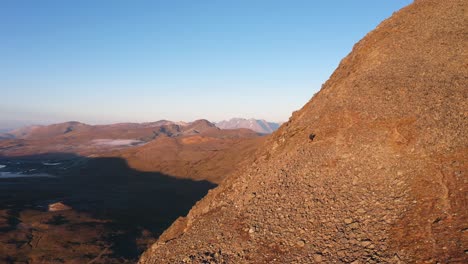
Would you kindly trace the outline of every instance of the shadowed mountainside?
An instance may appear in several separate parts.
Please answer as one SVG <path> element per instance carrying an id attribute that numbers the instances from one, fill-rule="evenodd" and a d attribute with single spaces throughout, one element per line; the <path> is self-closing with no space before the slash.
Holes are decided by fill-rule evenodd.
<path id="1" fill-rule="evenodd" d="M 39 171 L 58 176 L 60 178 L 20 178 L 0 179 L 0 263 L 87 263 L 94 260 L 94 263 L 132 263 L 141 252 L 178 217 L 185 215 L 195 202 L 202 198 L 215 185 L 206 181 L 198 181 L 179 179 L 156 172 L 141 172 L 128 167 L 124 160 L 117 158 L 87 158 L 65 153 L 52 153 L 48 155 L 39 155 L 11 158 L 0 157 L 0 164 L 13 164 L 8 167 L 35 168 Z M 54 212 L 47 210 L 47 205 L 59 201 L 73 209 Z M 42 160 L 50 160 L 51 157 L 59 158 L 60 166 L 40 166 Z"/>
<path id="2" fill-rule="evenodd" d="M 154 263 L 466 263 L 468 208 L 467 188 L 468 154 L 468 106 L 466 41 L 468 34 L 466 24 L 467 2 L 462 0 L 418 0 L 382 23 L 357 44 L 317 94 L 269 139 L 259 151 L 254 162 L 225 180 L 193 208 L 186 218 L 179 218 L 140 259 L 141 264 Z"/>

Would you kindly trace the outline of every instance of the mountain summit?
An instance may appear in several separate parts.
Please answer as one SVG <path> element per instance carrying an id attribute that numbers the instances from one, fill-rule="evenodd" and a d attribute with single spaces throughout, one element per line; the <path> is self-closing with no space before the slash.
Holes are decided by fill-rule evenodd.
<path id="1" fill-rule="evenodd" d="M 216 126 L 222 129 L 233 129 L 246 128 L 262 134 L 268 134 L 272 133 L 278 129 L 280 125 L 279 123 L 269 122 L 262 119 L 257 119 L 231 118 L 233 119 L 221 121 L 215 124 Z"/>
<path id="2" fill-rule="evenodd" d="M 466 194 L 468 163 L 468 101 L 466 55 L 466 13 L 468 2 L 463 0 L 417 0 L 382 23 L 357 44 L 317 94 L 270 138 L 257 153 L 255 161 L 227 179 L 194 206 L 186 218 L 179 218 L 140 259 L 140 263 L 437 263 L 467 263 L 468 198 Z"/>

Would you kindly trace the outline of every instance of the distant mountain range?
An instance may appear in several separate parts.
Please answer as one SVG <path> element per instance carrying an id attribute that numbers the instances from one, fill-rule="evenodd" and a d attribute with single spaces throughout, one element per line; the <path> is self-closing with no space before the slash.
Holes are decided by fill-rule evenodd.
<path id="1" fill-rule="evenodd" d="M 165 120 L 161 120 L 153 122 L 139 123 L 121 123 L 105 125 L 89 125 L 81 122 L 73 121 L 49 125 L 31 125 L 8 131 L 4 130 L 0 132 L 0 139 L 42 139 L 51 138 L 59 136 L 67 136 L 67 134 L 81 137 L 94 138 L 99 134 L 109 136 L 110 133 L 112 138 L 119 138 L 127 135 L 132 138 L 136 137 L 151 136 L 155 133 L 172 134 L 195 134 L 209 128 L 213 129 L 217 128 L 222 129 L 249 129 L 255 132 L 263 134 L 270 134 L 279 128 L 280 123 L 269 122 L 259 119 L 232 118 L 232 119 L 223 121 L 216 123 L 212 123 L 204 119 L 191 122 L 176 122 Z"/>
<path id="2" fill-rule="evenodd" d="M 269 122 L 262 119 L 255 119 L 233 118 L 231 119 L 222 121 L 215 123 L 218 128 L 225 129 L 234 129 L 245 128 L 250 129 L 256 132 L 264 134 L 269 134 L 274 132 L 280 127 L 281 123 Z"/>
<path id="3" fill-rule="evenodd" d="M 266 138 L 259 133 L 246 128 L 232 129 L 223 129 L 216 127 L 214 123 L 202 119 L 191 122 L 175 122 L 164 120 L 146 123 L 122 123 L 106 125 L 90 125 L 74 121 L 43 126 L 30 126 L 14 130 L 0 136 L 0 157 L 37 157 L 53 159 L 61 159 L 68 156 L 95 157 L 101 156 L 122 158 L 134 169 L 141 171 L 155 171 L 176 177 L 188 178 L 198 180 L 207 180 L 218 183 L 256 150 L 257 146 Z"/>
<path id="4" fill-rule="evenodd" d="M 147 141 L 161 134 L 172 136 L 197 134 L 209 130 L 220 130 L 214 124 L 206 120 L 202 119 L 188 123 L 182 122 L 175 122 L 164 120 L 154 122 L 140 123 L 121 123 L 105 125 L 90 125 L 75 121 L 61 123 L 48 125 L 37 125 L 27 126 L 4 133 L 0 133 L 0 139 L 17 139 L 40 140 L 55 138 L 82 139 L 111 138 L 128 139 L 139 139 Z"/>

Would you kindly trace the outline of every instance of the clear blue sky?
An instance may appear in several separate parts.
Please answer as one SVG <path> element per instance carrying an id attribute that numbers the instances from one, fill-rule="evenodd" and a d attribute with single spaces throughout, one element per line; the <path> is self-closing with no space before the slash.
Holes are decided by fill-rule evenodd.
<path id="1" fill-rule="evenodd" d="M 353 44 L 395 11 L 412 2 L 408 0 L 377 1 L 373 0 L 360 1 L 260 0 L 211 1 L 179 0 L 126 1 L 106 0 L 95 1 L 3 0 L 0 5 L 0 124 L 19 122 L 45 123 L 77 120 L 89 123 L 136 122 L 164 119 L 189 121 L 200 118 L 216 121 L 233 117 L 262 118 L 272 121 L 283 121 L 288 119 L 292 112 L 303 106 L 328 78 L 343 57 L 351 51 Z"/>

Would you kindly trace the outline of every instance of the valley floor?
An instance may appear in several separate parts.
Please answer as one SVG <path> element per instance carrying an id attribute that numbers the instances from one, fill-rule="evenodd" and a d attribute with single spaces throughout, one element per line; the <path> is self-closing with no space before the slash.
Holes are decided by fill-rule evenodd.
<path id="1" fill-rule="evenodd" d="M 0 178 L 0 263 L 134 263 L 142 252 L 177 218 L 185 215 L 195 202 L 202 198 L 215 184 L 205 181 L 196 181 L 176 178 L 156 172 L 141 172 L 128 167 L 126 162 L 119 158 L 88 158 L 77 156 L 64 155 L 63 159 L 50 161 L 48 157 L 38 156 L 2 159 L 0 164 L 7 164 L 0 171 L 6 171 L 46 173 L 57 177 L 36 177 Z M 63 210 L 48 210 L 48 205 L 60 202 L 64 204 Z M 56 166 L 44 165 L 44 161 L 48 164 L 57 164 Z"/>

